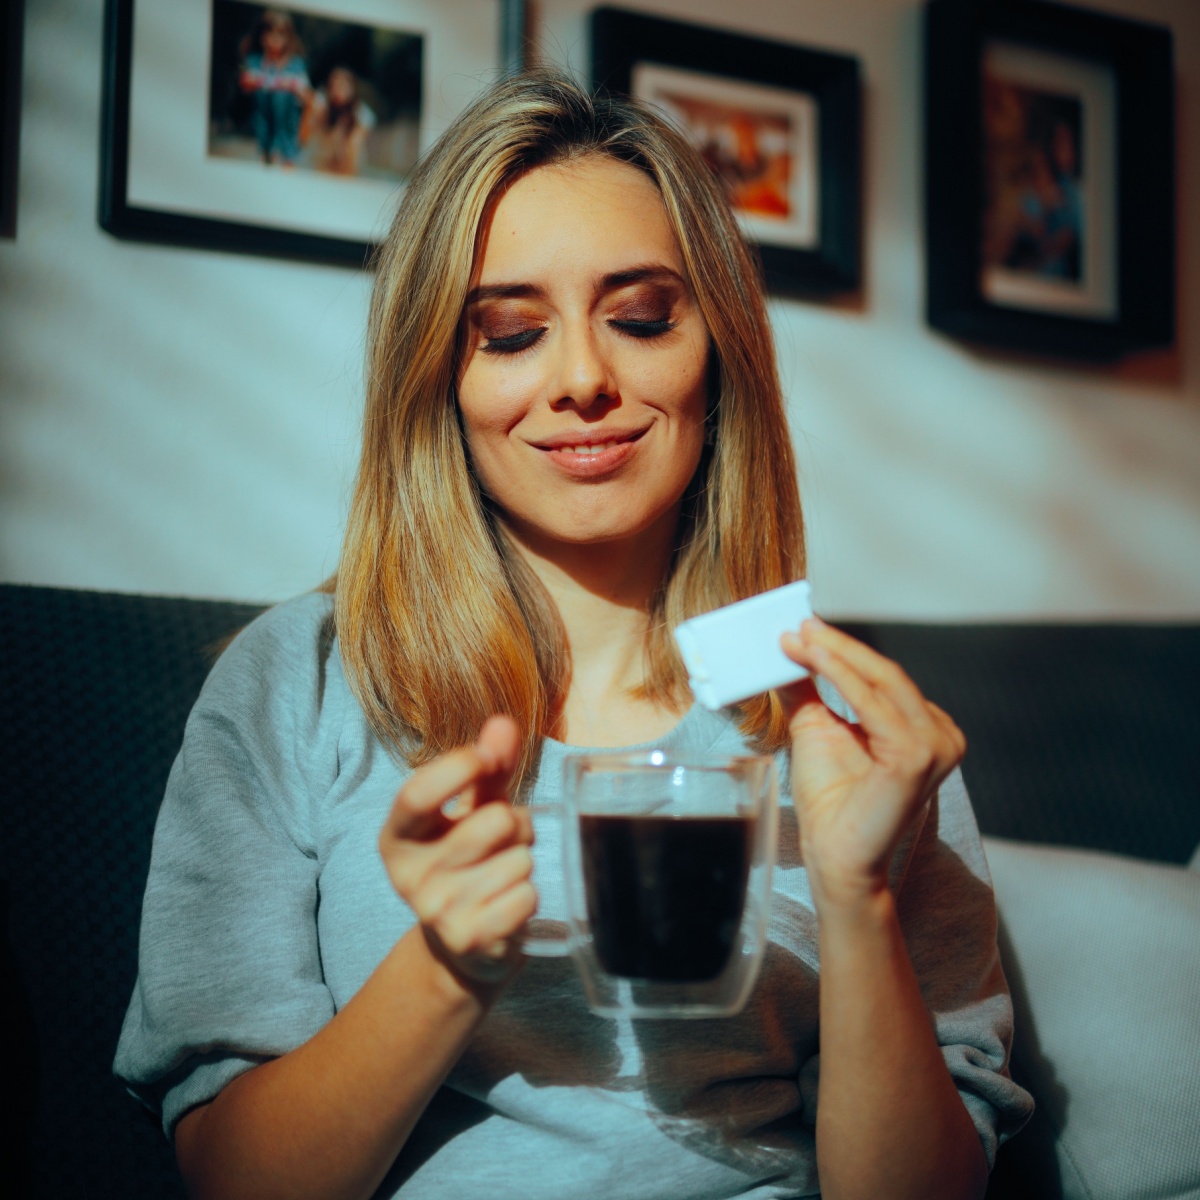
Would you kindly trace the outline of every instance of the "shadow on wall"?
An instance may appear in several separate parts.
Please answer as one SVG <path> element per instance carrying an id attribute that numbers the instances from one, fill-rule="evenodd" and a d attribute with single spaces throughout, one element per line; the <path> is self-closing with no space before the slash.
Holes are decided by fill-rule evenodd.
<path id="1" fill-rule="evenodd" d="M 930 360 L 926 347 L 908 331 L 876 331 L 872 356 L 850 354 L 845 340 L 794 339 L 811 378 L 794 383 L 793 419 L 803 443 L 810 425 L 815 431 L 813 485 L 843 539 L 852 536 L 858 557 L 867 556 L 888 585 L 893 612 L 929 610 L 930 596 L 953 605 L 958 597 L 973 596 L 976 613 L 1013 612 L 1108 614 L 1171 614 L 1169 597 L 1195 595 L 1200 581 L 1200 475 L 1197 471 L 1194 413 L 1188 407 L 1102 387 L 1092 374 L 1018 377 L 979 370 L 970 355 Z"/>

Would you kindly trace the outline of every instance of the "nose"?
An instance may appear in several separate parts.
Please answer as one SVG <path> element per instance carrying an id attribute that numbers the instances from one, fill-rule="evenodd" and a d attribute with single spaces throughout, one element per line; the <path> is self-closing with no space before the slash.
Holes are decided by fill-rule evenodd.
<path id="1" fill-rule="evenodd" d="M 552 403 L 557 408 L 573 407 L 583 410 L 588 410 L 599 404 L 603 406 L 616 400 L 616 388 L 609 359 L 588 322 L 564 326 L 559 340 L 557 368 Z"/>

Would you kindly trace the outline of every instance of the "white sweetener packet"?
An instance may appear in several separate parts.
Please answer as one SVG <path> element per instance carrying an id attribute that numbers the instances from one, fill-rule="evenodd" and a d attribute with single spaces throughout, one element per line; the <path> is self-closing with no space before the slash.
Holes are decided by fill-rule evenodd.
<path id="1" fill-rule="evenodd" d="M 798 581 L 682 622 L 673 632 L 689 674 L 689 684 L 697 700 L 706 708 L 716 710 L 807 677 L 808 671 L 789 660 L 779 645 L 783 632 L 796 632 L 804 620 L 813 615 L 808 581 Z"/>

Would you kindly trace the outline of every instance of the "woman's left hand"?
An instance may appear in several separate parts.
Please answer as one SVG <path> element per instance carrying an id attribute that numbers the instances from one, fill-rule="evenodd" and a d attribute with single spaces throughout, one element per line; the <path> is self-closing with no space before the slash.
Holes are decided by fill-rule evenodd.
<path id="1" fill-rule="evenodd" d="M 791 785 L 800 827 L 801 852 L 810 877 L 815 903 L 851 904 L 885 889 L 892 853 L 921 810 L 965 753 L 965 738 L 947 713 L 928 700 L 899 666 L 848 635 L 814 618 L 803 623 L 799 634 L 784 634 L 781 645 L 788 657 L 835 686 L 860 719 L 857 726 L 838 717 L 821 701 L 811 677 L 780 690 L 792 736 Z"/>

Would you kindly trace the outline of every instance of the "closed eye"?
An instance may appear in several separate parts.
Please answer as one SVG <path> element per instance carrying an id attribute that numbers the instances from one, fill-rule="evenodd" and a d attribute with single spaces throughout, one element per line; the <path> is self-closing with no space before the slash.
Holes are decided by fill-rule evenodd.
<path id="1" fill-rule="evenodd" d="M 610 319 L 609 324 L 621 332 L 633 337 L 641 339 L 650 339 L 662 336 L 676 327 L 676 323 L 668 319 L 663 319 L 647 321 L 641 320 L 630 320 Z"/>
<path id="2" fill-rule="evenodd" d="M 518 333 L 501 337 L 488 337 L 482 348 L 482 352 L 490 354 L 515 354 L 531 347 L 540 339 L 545 332 L 545 328 L 538 326 Z"/>

